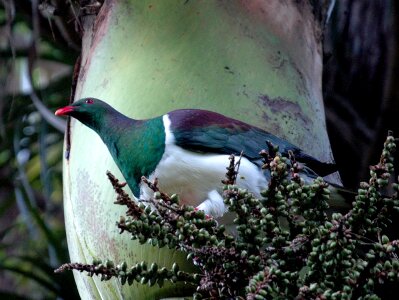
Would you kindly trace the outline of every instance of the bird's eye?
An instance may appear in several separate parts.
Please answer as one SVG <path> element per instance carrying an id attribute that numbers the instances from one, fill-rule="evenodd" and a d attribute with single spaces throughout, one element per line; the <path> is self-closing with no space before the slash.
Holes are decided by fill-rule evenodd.
<path id="1" fill-rule="evenodd" d="M 92 99 L 88 99 L 84 102 L 88 104 L 93 104 L 94 102 L 94 100 Z"/>

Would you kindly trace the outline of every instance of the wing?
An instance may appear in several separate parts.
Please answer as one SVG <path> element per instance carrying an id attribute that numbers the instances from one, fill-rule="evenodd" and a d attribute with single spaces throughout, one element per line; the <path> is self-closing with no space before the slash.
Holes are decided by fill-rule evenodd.
<path id="1" fill-rule="evenodd" d="M 192 151 L 206 153 L 232 154 L 239 155 L 243 150 L 243 156 L 261 167 L 262 163 L 259 153 L 262 149 L 269 150 L 266 141 L 270 141 L 274 145 L 279 146 L 279 151 L 284 156 L 288 157 L 289 150 L 293 152 L 297 161 L 305 164 L 307 174 L 313 177 L 318 175 L 325 176 L 337 170 L 335 164 L 321 162 L 313 157 L 306 154 L 299 148 L 294 145 L 271 134 L 261 129 L 240 121 L 232 119 L 217 113 L 203 110 L 188 110 L 180 110 L 174 111 L 168 114 L 171 121 L 171 130 L 174 135 L 176 144 L 183 148 L 188 149 Z"/>

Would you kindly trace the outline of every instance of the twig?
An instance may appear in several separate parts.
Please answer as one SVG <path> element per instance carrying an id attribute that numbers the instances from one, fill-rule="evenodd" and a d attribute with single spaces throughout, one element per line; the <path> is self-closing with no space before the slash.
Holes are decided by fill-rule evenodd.
<path id="1" fill-rule="evenodd" d="M 126 215 L 136 217 L 136 218 L 143 214 L 143 209 L 140 208 L 135 201 L 131 200 L 131 199 L 127 193 L 123 190 L 123 187 L 126 186 L 126 183 L 119 183 L 119 180 L 109 171 L 106 172 L 107 176 L 111 183 L 114 189 L 117 194 L 117 200 L 113 203 L 120 205 L 124 205 L 128 207 L 128 209 L 126 213 Z"/>
<path id="2" fill-rule="evenodd" d="M 105 266 L 100 266 L 78 263 L 66 263 L 68 264 L 64 264 L 55 270 L 54 273 L 61 273 L 67 270 L 76 270 L 81 272 L 85 271 L 89 273 L 90 276 L 97 275 L 104 275 L 107 277 L 104 279 L 110 279 L 110 278 L 118 275 L 118 272 L 116 268 L 109 268 Z"/>
<path id="3" fill-rule="evenodd" d="M 160 193 L 160 198 L 166 202 L 171 203 L 172 203 L 172 201 L 170 197 L 165 193 L 161 191 L 158 187 L 158 180 L 156 177 L 153 182 L 150 181 L 144 176 L 141 177 L 142 182 L 144 182 L 155 194 L 156 192 Z"/>
<path id="4" fill-rule="evenodd" d="M 226 179 L 222 179 L 224 180 L 220 181 L 224 184 L 229 185 L 233 185 L 236 183 L 237 177 L 239 170 L 240 165 L 243 154 L 243 151 L 241 151 L 239 158 L 236 164 L 235 159 L 235 157 L 232 153 L 229 157 L 230 162 L 228 167 L 226 167 L 227 171 L 225 175 Z"/>

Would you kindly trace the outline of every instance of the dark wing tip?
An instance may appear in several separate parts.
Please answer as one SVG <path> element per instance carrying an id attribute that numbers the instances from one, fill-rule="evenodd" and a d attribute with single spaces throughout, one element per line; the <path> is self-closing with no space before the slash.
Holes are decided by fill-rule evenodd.
<path id="1" fill-rule="evenodd" d="M 338 171 L 337 165 L 334 163 L 329 163 L 321 162 L 313 158 L 310 160 L 301 160 L 306 166 L 312 170 L 318 175 L 322 177 L 326 176 L 335 172 Z"/>

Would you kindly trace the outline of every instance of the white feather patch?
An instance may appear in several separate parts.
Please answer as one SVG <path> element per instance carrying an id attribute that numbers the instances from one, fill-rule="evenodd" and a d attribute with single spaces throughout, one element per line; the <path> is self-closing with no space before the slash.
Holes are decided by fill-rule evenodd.
<path id="1" fill-rule="evenodd" d="M 174 136 L 170 129 L 171 122 L 167 114 L 163 118 L 165 129 L 165 152 L 161 160 L 155 170 L 150 176 L 150 180 L 158 178 L 160 189 L 169 194 L 178 193 L 181 200 L 181 204 L 188 204 L 203 210 L 207 213 L 215 217 L 221 217 L 226 210 L 221 194 L 224 185 L 220 182 L 225 178 L 226 168 L 229 164 L 229 155 L 198 153 L 186 150 L 176 145 Z M 260 197 L 260 190 L 266 187 L 267 183 L 266 179 L 259 168 L 244 157 L 242 156 L 237 181 L 237 185 L 243 188 L 246 188 L 257 196 Z M 145 185 L 141 185 L 141 199 L 147 199 L 152 195 L 152 191 Z"/>

